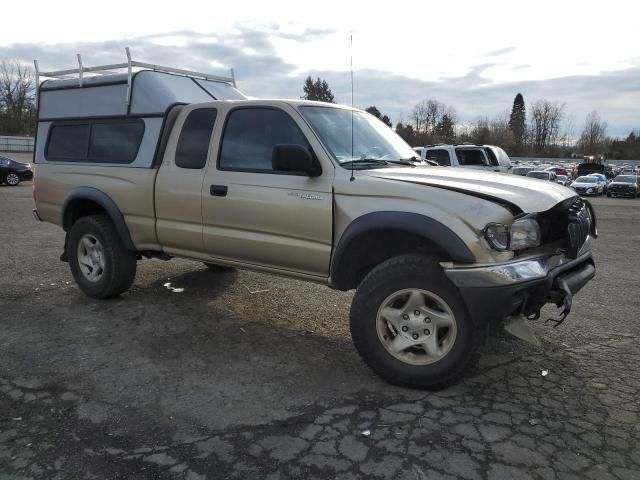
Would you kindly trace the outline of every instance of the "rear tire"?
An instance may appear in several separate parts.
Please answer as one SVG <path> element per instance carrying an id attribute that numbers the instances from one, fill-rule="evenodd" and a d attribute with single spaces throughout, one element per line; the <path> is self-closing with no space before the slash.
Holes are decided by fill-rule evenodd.
<path id="1" fill-rule="evenodd" d="M 355 346 L 363 361 L 376 373 L 390 383 L 407 387 L 434 390 L 441 389 L 457 382 L 476 366 L 485 332 L 473 324 L 459 291 L 450 282 L 435 259 L 424 255 L 411 254 L 391 258 L 374 268 L 360 284 L 353 299 L 350 316 L 351 335 Z"/>
<path id="2" fill-rule="evenodd" d="M 137 265 L 137 254 L 125 248 L 110 218 L 106 215 L 93 215 L 80 218 L 73 225 L 69 233 L 67 251 L 72 274 L 81 291 L 91 298 L 104 299 L 117 296 L 127 290 L 132 284 L 135 278 Z"/>
<path id="3" fill-rule="evenodd" d="M 610 198 L 611 198 L 611 193 L 607 193 L 607 197 Z"/>
<path id="4" fill-rule="evenodd" d="M 20 177 L 18 174 L 13 172 L 10 172 L 5 175 L 4 179 L 4 183 L 5 183 L 10 186 L 15 186 L 19 185 L 20 181 Z"/>

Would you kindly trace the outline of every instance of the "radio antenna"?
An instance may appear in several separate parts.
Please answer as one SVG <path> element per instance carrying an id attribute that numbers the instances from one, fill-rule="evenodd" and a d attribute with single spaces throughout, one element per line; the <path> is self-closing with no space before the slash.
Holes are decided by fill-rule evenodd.
<path id="1" fill-rule="evenodd" d="M 355 181 L 354 172 L 354 114 L 353 110 L 354 106 L 354 93 L 353 70 L 353 36 L 354 35 L 350 34 L 350 69 L 351 91 L 351 174 L 350 181 Z"/>

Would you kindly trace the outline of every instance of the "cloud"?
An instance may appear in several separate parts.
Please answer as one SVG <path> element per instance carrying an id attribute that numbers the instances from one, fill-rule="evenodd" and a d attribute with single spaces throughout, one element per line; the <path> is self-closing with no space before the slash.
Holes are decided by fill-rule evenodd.
<path id="1" fill-rule="evenodd" d="M 302 84 L 306 75 L 319 76 L 327 80 L 339 102 L 349 104 L 351 88 L 349 72 L 332 70 L 300 71 L 299 67 L 283 60 L 274 46 L 274 40 L 281 39 L 295 42 L 297 48 L 313 50 L 305 44 L 311 40 L 334 34 L 332 29 L 304 29 L 291 33 L 274 24 L 258 29 L 236 28 L 229 33 L 198 33 L 191 31 L 179 31 L 97 43 L 34 44 L 20 43 L 0 47 L 0 57 L 13 58 L 28 62 L 37 57 L 42 70 L 68 68 L 75 64 L 75 53 L 82 53 L 85 65 L 125 62 L 124 46 L 130 46 L 133 58 L 153 63 L 215 73 L 234 67 L 239 88 L 247 94 L 258 97 L 299 98 L 302 94 Z M 587 75 L 577 75 L 551 79 L 510 82 L 499 82 L 489 76 L 487 71 L 502 63 L 497 57 L 512 52 L 515 48 L 509 47 L 489 52 L 482 63 L 472 66 L 465 75 L 427 81 L 376 69 L 358 70 L 354 74 L 355 105 L 364 108 L 374 104 L 395 122 L 409 119 L 411 108 L 422 99 L 435 99 L 454 107 L 461 122 L 472 121 L 479 117 L 499 115 L 510 109 L 515 95 L 523 93 L 527 107 L 537 99 L 544 98 L 566 104 L 566 115 L 572 118 L 576 135 L 589 111 L 596 110 L 609 123 L 609 135 L 624 136 L 633 128 L 640 128 L 640 117 L 636 106 L 640 104 L 640 67 Z"/>
<path id="2" fill-rule="evenodd" d="M 484 56 L 489 57 L 495 57 L 508 54 L 509 53 L 515 52 L 517 49 L 514 47 L 504 47 L 506 48 L 502 48 L 491 51 L 485 54 Z"/>

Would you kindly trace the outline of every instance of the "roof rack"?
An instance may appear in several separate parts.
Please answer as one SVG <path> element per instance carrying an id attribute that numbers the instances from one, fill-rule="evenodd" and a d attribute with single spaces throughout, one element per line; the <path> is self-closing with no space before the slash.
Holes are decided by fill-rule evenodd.
<path id="1" fill-rule="evenodd" d="M 34 64 L 36 76 L 36 100 L 38 97 L 38 90 L 40 87 L 40 79 L 43 77 L 62 80 L 77 79 L 79 87 L 83 87 L 84 74 L 89 73 L 97 75 L 109 75 L 121 73 L 116 70 L 127 69 L 127 86 L 126 101 L 129 106 L 131 98 L 133 71 L 134 67 L 160 72 L 170 73 L 188 77 L 221 82 L 228 83 L 236 87 L 235 77 L 233 68 L 230 69 L 230 77 L 215 75 L 182 69 L 157 65 L 138 61 L 132 59 L 129 47 L 125 47 L 127 62 L 123 63 L 88 67 L 83 66 L 81 54 L 77 54 L 78 68 L 72 69 L 43 72 L 39 71 L 38 61 L 34 59 Z"/>

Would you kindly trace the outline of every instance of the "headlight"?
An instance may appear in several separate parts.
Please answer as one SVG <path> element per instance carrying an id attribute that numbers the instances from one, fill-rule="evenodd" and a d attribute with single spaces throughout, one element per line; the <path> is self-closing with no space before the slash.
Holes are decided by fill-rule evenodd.
<path id="1" fill-rule="evenodd" d="M 484 230 L 484 234 L 486 239 L 492 248 L 499 251 L 510 250 L 520 250 L 535 247 L 540 245 L 541 234 L 539 225 L 534 216 L 526 216 L 515 221 L 510 225 L 491 223 L 486 226 Z"/>
<path id="2" fill-rule="evenodd" d="M 497 223 L 491 223 L 486 226 L 484 231 L 485 237 L 492 248 L 496 250 L 503 251 L 509 249 L 509 226 Z"/>
<path id="3" fill-rule="evenodd" d="M 510 250 L 518 250 L 535 247 L 540 245 L 541 234 L 539 225 L 536 219 L 532 217 L 525 217 L 513 222 L 511 226 Z"/>

